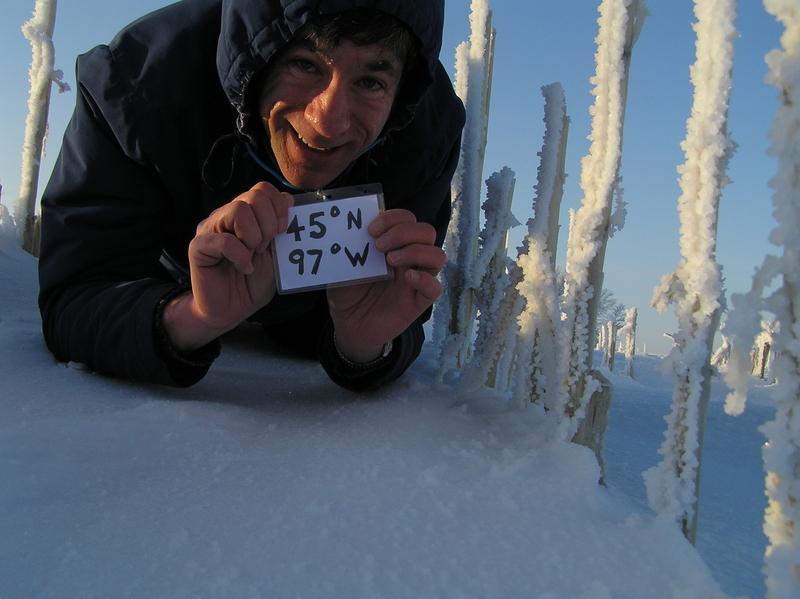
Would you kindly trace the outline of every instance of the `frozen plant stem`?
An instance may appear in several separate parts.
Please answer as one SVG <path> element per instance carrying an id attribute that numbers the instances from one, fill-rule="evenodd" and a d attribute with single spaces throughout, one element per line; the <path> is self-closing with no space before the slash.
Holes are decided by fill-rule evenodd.
<path id="1" fill-rule="evenodd" d="M 458 368 L 463 367 L 468 357 L 477 308 L 474 300 L 483 274 L 475 272 L 473 266 L 478 255 L 478 242 L 480 230 L 480 210 L 483 181 L 482 175 L 487 133 L 494 49 L 495 31 L 492 27 L 488 0 L 472 0 L 470 17 L 471 31 L 470 40 L 459 45 L 456 54 L 456 92 L 465 105 L 466 119 L 459 162 L 452 184 L 453 212 L 444 246 L 450 259 L 443 272 L 444 292 L 437 306 L 435 338 L 442 348 L 441 365 L 442 372 L 454 361 Z"/>
<path id="2" fill-rule="evenodd" d="M 736 0 L 695 0 L 697 44 L 696 60 L 691 69 L 691 78 L 695 91 L 691 115 L 687 123 L 687 135 L 682 144 L 686 159 L 679 169 L 682 194 L 678 201 L 681 229 L 680 245 L 682 258 L 675 270 L 662 278 L 662 285 L 656 289 L 651 305 L 663 313 L 668 304 L 674 304 L 680 330 L 673 336 L 675 344 L 665 363 L 672 369 L 674 386 L 672 408 L 663 444 L 659 451 L 663 456 L 662 463 L 644 473 L 650 505 L 657 512 L 673 516 L 689 541 L 695 544 L 704 428 L 710 393 L 710 366 L 711 350 L 723 303 L 721 273 L 716 260 L 716 243 L 719 200 L 722 188 L 727 183 L 725 172 L 735 146 L 727 134 L 727 113 L 730 94 L 736 10 Z"/>
<path id="3" fill-rule="evenodd" d="M 752 288 L 747 294 L 732 296 L 733 309 L 724 328 L 731 345 L 726 383 L 733 389 L 726 401 L 726 412 L 736 415 L 743 411 L 751 369 L 750 354 L 754 338 L 762 332 L 761 311 L 769 311 L 775 315 L 775 321 L 767 324 L 774 356 L 772 371 L 777 382 L 773 392 L 777 405 L 774 420 L 759 428 L 768 440 L 763 450 L 768 506 L 765 515 L 764 530 L 769 542 L 764 556 L 767 593 L 767 599 L 793 599 L 800 596 L 800 329 L 798 325 L 800 310 L 800 184 L 797 174 L 800 168 L 800 13 L 794 3 L 783 0 L 764 0 L 764 7 L 786 27 L 781 39 L 782 49 L 774 49 L 765 57 L 770 69 L 766 79 L 780 91 L 781 103 L 769 134 L 770 146 L 768 153 L 778 159 L 778 172 L 769 185 L 775 189 L 773 197 L 774 214 L 779 226 L 770 234 L 770 241 L 783 249 L 783 256 L 768 255 L 754 276 Z M 774 279 L 781 277 L 783 284 L 768 297 L 763 297 Z"/>
<path id="4" fill-rule="evenodd" d="M 62 92 L 69 88 L 60 82 L 61 74 L 54 71 L 54 49 L 52 38 L 55 23 L 57 0 L 36 0 L 33 16 L 22 28 L 23 34 L 31 42 L 33 56 L 29 74 L 31 87 L 28 103 L 29 114 L 27 118 L 22 155 L 21 180 L 20 194 L 15 206 L 14 216 L 17 228 L 21 235 L 23 248 L 28 252 L 34 255 L 38 253 L 36 229 L 36 203 L 40 165 L 43 154 L 52 82 L 56 80 Z"/>
<path id="5" fill-rule="evenodd" d="M 634 378 L 634 365 L 636 337 L 637 309 L 633 307 L 626 311 L 626 322 L 622 329 L 618 333 L 620 337 L 626 336 L 624 374 L 629 377 Z"/>
<path id="6" fill-rule="evenodd" d="M 539 403 L 551 409 L 555 406 L 558 392 L 558 356 L 557 341 L 559 337 L 560 314 L 555 271 L 555 256 L 558 234 L 558 219 L 565 177 L 565 159 L 569 124 L 563 87 L 558 82 L 542 87 L 545 104 L 545 132 L 537 178 L 534 217 L 528 221 L 528 231 L 512 271 L 512 286 L 507 295 L 517 298 L 519 329 L 515 350 L 514 385 L 513 403 L 519 408 L 531 403 Z"/>
<path id="7" fill-rule="evenodd" d="M 581 184 L 584 194 L 581 208 L 572 214 L 566 258 L 563 336 L 561 346 L 564 356 L 561 361 L 561 381 L 564 389 L 557 414 L 560 419 L 559 436 L 566 440 L 572 439 L 577 431 L 593 393 L 599 390 L 599 384 L 591 375 L 597 305 L 602 287 L 604 257 L 607 239 L 610 233 L 613 200 L 618 188 L 622 148 L 622 138 L 630 61 L 633 47 L 647 14 L 645 3 L 639 0 L 603 0 L 599 8 L 600 15 L 596 57 L 597 71 L 593 78 L 595 102 L 591 109 L 592 125 L 590 152 L 582 161 Z"/>
<path id="8" fill-rule="evenodd" d="M 480 287 L 475 299 L 479 310 L 477 334 L 474 343 L 474 354 L 464 370 L 472 370 L 474 378 L 489 387 L 496 387 L 504 389 L 508 386 L 507 373 L 509 367 L 506 363 L 512 354 L 505 351 L 507 347 L 513 347 L 516 330 L 515 324 L 516 314 L 506 314 L 514 298 L 507 293 L 511 280 L 509 274 L 512 261 L 507 254 L 508 229 L 518 224 L 511 211 L 511 205 L 515 183 L 515 176 L 512 170 L 506 167 L 487 178 L 487 199 L 483 206 L 485 214 L 485 226 L 481 236 L 481 248 L 475 263 L 483 274 Z"/>

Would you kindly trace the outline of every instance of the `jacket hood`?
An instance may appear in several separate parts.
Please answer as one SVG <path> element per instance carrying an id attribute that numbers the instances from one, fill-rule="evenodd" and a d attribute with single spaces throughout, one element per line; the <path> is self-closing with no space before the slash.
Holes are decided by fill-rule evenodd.
<path id="1" fill-rule="evenodd" d="M 407 24 L 420 41 L 421 67 L 409 77 L 410 89 L 403 94 L 402 105 L 396 107 L 391 127 L 395 128 L 405 126 L 412 117 L 414 108 L 433 80 L 436 71 L 441 44 L 444 13 L 444 0 L 222 0 L 221 30 L 217 50 L 217 68 L 221 84 L 229 100 L 237 112 L 237 129 L 242 132 L 249 118 L 249 109 L 247 101 L 247 87 L 256 74 L 263 69 L 274 53 L 285 45 L 306 22 L 320 15 L 360 8 L 379 9 Z"/>

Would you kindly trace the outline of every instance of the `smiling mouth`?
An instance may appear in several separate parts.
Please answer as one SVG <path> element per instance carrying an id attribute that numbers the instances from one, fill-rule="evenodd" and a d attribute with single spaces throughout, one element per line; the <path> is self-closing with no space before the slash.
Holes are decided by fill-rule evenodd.
<path id="1" fill-rule="evenodd" d="M 317 147 L 311 144 L 301 136 L 298 133 L 297 138 L 307 147 L 313 150 L 324 153 L 328 153 L 332 152 L 335 148 L 325 148 Z"/>

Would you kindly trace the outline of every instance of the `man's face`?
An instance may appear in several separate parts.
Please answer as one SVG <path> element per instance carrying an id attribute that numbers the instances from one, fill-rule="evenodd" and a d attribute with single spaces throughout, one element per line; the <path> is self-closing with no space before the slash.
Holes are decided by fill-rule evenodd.
<path id="1" fill-rule="evenodd" d="M 272 61 L 259 97 L 260 116 L 269 135 L 272 150 L 282 173 L 289 183 L 303 189 L 317 189 L 325 187 L 378 138 L 390 114 L 399 85 L 403 64 L 392 52 L 378 45 L 360 47 L 345 41 L 335 48 L 316 48 L 299 43 L 291 44 Z"/>

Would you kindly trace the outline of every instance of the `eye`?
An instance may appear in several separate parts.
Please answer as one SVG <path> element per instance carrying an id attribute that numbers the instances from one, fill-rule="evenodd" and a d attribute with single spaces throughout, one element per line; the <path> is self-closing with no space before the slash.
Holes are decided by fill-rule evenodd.
<path id="1" fill-rule="evenodd" d="M 313 73 L 317 71 L 316 65 L 312 61 L 300 57 L 296 57 L 290 60 L 290 65 L 294 68 L 305 73 Z"/>
<path id="2" fill-rule="evenodd" d="M 359 85 L 364 89 L 368 91 L 378 91 L 382 90 L 386 87 L 383 82 L 377 79 L 370 77 L 366 77 L 359 80 Z"/>

